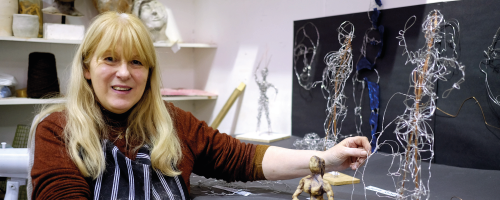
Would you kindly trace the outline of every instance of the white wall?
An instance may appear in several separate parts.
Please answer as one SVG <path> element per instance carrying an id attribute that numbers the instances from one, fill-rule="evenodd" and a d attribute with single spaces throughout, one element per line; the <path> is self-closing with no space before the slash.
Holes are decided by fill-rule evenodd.
<path id="1" fill-rule="evenodd" d="M 268 93 L 271 97 L 270 102 L 270 114 L 273 131 L 291 134 L 291 101 L 292 83 L 293 21 L 314 18 L 369 11 L 374 0 L 351 0 L 347 1 L 333 0 L 205 0 L 195 0 L 194 6 L 196 20 L 194 37 L 196 42 L 212 42 L 218 45 L 217 51 L 212 59 L 211 64 L 203 63 L 197 63 L 197 68 L 204 73 L 196 73 L 195 87 L 219 93 L 219 98 L 216 103 L 214 110 L 209 118 L 213 120 L 228 98 L 240 82 L 245 82 L 247 86 L 242 99 L 236 103 L 219 126 L 220 131 L 232 134 L 237 134 L 256 131 L 258 100 L 260 94 L 257 86 L 252 76 L 257 64 L 266 52 L 272 57 L 269 68 L 268 82 L 273 83 L 280 91 L 275 98 L 271 89 Z M 443 2 L 438 0 L 382 0 L 384 9 L 438 2 Z M 267 128 L 264 115 L 261 119 L 261 131 Z M 205 56 L 204 53 L 198 53 L 196 58 Z"/>

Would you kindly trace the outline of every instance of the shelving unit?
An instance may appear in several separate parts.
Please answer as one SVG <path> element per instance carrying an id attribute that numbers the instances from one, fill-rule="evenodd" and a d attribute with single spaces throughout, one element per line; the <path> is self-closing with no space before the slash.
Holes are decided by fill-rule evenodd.
<path id="1" fill-rule="evenodd" d="M 46 99 L 40 99 L 24 98 L 20 98 L 11 97 L 7 98 L 0 98 L 0 106 L 3 105 L 21 105 L 42 104 L 49 104 L 62 103 L 66 100 L 62 98 Z M 216 100 L 218 96 L 173 96 L 169 97 L 162 97 L 163 100 L 168 101 L 180 101 L 201 100 Z"/>
<path id="2" fill-rule="evenodd" d="M 29 42 L 43 43 L 64 44 L 80 44 L 82 40 L 58 40 L 54 39 L 34 38 L 22 38 L 16 37 L 0 36 L 0 41 L 8 41 Z M 178 43 L 179 47 L 184 48 L 217 48 L 217 44 L 203 43 Z M 154 43 L 155 48 L 156 47 L 171 47 L 175 44 L 169 43 Z"/>
<path id="3" fill-rule="evenodd" d="M 167 85 L 173 88 L 182 88 L 193 89 L 197 86 L 196 77 L 209 71 L 196 66 L 207 66 L 206 60 L 214 56 L 218 46 L 209 40 L 204 43 L 192 37 L 195 23 L 195 15 L 191 12 L 192 2 L 179 1 L 174 3 L 169 9 L 180 10 L 175 17 L 180 20 L 168 25 L 176 28 L 173 32 L 184 39 L 185 43 L 154 43 L 157 53 L 157 57 L 161 73 L 163 78 L 162 85 Z M 29 52 L 46 52 L 53 53 L 56 57 L 59 82 L 64 84 L 68 81 L 71 63 L 75 50 L 83 42 L 79 40 L 64 40 L 37 38 L 24 38 L 9 36 L 0 36 L 0 50 L 4 64 L 0 66 L 0 71 L 14 76 L 20 84 L 15 88 L 26 88 L 28 59 Z M 47 105 L 59 103 L 63 103 L 65 99 L 37 99 L 9 97 L 4 99 L 0 98 L 0 110 L 2 114 L 0 118 L 0 141 L 12 141 L 18 124 L 28 124 L 41 105 Z M 219 96 L 168 96 L 161 99 L 171 102 L 179 108 L 192 113 L 201 120 L 209 120 L 218 97 Z M 68 24 L 89 25 L 96 12 L 93 4 L 83 0 L 79 5 L 78 9 L 87 15 L 85 17 L 69 19 Z M 65 92 L 64 85 L 60 85 L 61 92 Z M 194 59 L 200 59 L 196 63 Z M 59 23 L 54 18 L 55 23 Z"/>
<path id="4" fill-rule="evenodd" d="M 5 105 L 22 105 L 45 104 L 61 103 L 65 100 L 61 98 L 51 99 L 42 99 L 20 98 L 11 97 L 0 99 L 0 106 Z M 82 40 L 58 40 L 54 39 L 34 38 L 23 38 L 8 36 L 0 36 L 0 41 L 30 42 L 40 43 L 63 44 L 80 44 Z M 179 101 L 202 100 L 213 100 L 217 99 L 217 96 L 170 96 L 168 97 L 164 97 L 161 99 L 168 101 Z M 177 45 L 181 48 L 217 48 L 217 44 L 203 43 L 178 43 Z M 154 43 L 154 47 L 171 47 L 175 45 L 171 43 Z"/>

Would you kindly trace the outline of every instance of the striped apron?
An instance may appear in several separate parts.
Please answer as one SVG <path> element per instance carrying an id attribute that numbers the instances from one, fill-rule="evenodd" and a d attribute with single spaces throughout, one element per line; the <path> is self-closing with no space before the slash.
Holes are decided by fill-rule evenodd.
<path id="1" fill-rule="evenodd" d="M 158 170 L 152 168 L 150 158 L 149 149 L 145 146 L 140 148 L 135 161 L 128 158 L 109 140 L 103 141 L 103 149 L 106 162 L 106 169 L 96 180 L 87 179 L 93 195 L 94 200 L 102 199 L 109 200 L 121 199 L 168 200 L 188 200 L 189 197 L 186 186 L 181 176 L 170 177 L 164 175 Z"/>

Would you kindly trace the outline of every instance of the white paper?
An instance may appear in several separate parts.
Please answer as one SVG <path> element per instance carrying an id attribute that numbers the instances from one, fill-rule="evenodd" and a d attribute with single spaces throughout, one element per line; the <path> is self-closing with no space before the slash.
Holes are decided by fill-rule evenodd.
<path id="1" fill-rule="evenodd" d="M 369 186 L 365 188 L 368 190 L 371 190 L 376 192 L 379 193 L 384 194 L 390 196 L 396 197 L 399 196 L 398 194 L 390 191 L 379 188 L 373 186 Z"/>
<path id="2" fill-rule="evenodd" d="M 232 188 L 230 188 L 222 186 L 217 185 L 212 187 L 224 190 L 238 194 L 244 196 L 249 196 L 251 193 L 252 195 L 252 193 L 244 191 L 239 190 Z"/>

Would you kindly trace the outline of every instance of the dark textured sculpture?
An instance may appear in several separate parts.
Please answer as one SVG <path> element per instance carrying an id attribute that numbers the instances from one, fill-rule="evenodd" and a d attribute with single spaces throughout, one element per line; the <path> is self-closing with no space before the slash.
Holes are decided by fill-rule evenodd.
<path id="1" fill-rule="evenodd" d="M 74 1 L 76 0 L 54 0 L 52 6 L 47 7 L 43 9 L 42 10 L 43 13 L 50 14 L 66 15 L 75 16 L 83 16 L 83 14 L 77 10 L 76 10 L 74 6 Z"/>
<path id="2" fill-rule="evenodd" d="M 298 200 L 298 196 L 304 191 L 310 194 L 310 200 L 323 200 L 323 194 L 327 194 L 328 200 L 334 200 L 334 194 L 330 184 L 326 181 L 322 179 L 325 172 L 325 160 L 317 156 L 312 156 L 310 160 L 310 164 L 309 166 L 312 174 L 305 177 L 301 179 L 296 191 L 292 196 L 293 200 Z"/>

